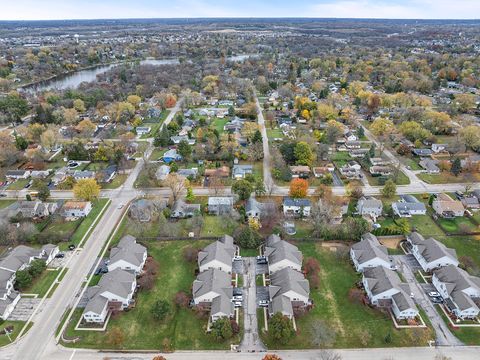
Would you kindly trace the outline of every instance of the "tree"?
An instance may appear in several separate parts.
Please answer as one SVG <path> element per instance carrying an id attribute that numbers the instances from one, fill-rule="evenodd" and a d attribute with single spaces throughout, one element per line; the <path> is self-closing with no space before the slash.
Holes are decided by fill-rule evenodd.
<path id="1" fill-rule="evenodd" d="M 32 283 L 32 277 L 28 270 L 20 270 L 16 272 L 16 281 L 15 283 L 17 287 L 21 290 L 29 287 Z"/>
<path id="2" fill-rule="evenodd" d="M 183 308 L 187 308 L 190 300 L 188 295 L 183 291 L 180 291 L 176 293 L 174 298 L 174 302 L 178 307 Z"/>
<path id="3" fill-rule="evenodd" d="M 278 355 L 274 354 L 267 354 L 261 359 L 264 360 L 282 360 Z"/>
<path id="4" fill-rule="evenodd" d="M 91 137 L 93 134 L 96 128 L 96 125 L 92 123 L 89 119 L 84 119 L 77 124 L 76 128 L 83 136 L 87 137 Z"/>
<path id="5" fill-rule="evenodd" d="M 390 135 L 394 130 L 395 129 L 394 125 L 392 121 L 385 118 L 383 118 L 379 117 L 373 121 L 370 127 L 370 131 L 376 136 L 382 137 Z"/>
<path id="6" fill-rule="evenodd" d="M 229 318 L 227 317 L 221 317 L 214 322 L 211 327 L 211 334 L 218 340 L 224 340 L 229 339 L 233 336 L 233 332 L 231 322 Z"/>
<path id="7" fill-rule="evenodd" d="M 42 181 L 41 180 L 35 188 L 37 189 L 38 193 L 38 198 L 42 201 L 46 201 L 50 196 L 50 190 L 45 182 Z"/>
<path id="8" fill-rule="evenodd" d="M 3 116 L 6 122 L 20 122 L 23 116 L 27 114 L 29 110 L 28 102 L 17 93 L 13 92 L 4 97 L 0 97 L 0 121 Z"/>
<path id="9" fill-rule="evenodd" d="M 192 149 L 188 142 L 185 140 L 181 140 L 178 146 L 178 152 L 182 157 L 185 162 L 187 162 L 190 157 L 192 153 Z"/>
<path id="10" fill-rule="evenodd" d="M 127 98 L 127 102 L 128 102 L 134 106 L 136 108 L 138 108 L 141 102 L 141 97 L 137 95 L 129 95 Z"/>
<path id="11" fill-rule="evenodd" d="M 80 113 L 82 113 L 86 111 L 85 105 L 83 100 L 79 99 L 75 99 L 73 102 L 73 106 L 76 111 Z"/>
<path id="12" fill-rule="evenodd" d="M 238 195 L 240 200 L 247 200 L 250 196 L 253 191 L 253 185 L 248 181 L 243 179 L 241 180 L 237 180 L 232 186 L 232 192 Z"/>
<path id="13" fill-rule="evenodd" d="M 99 197 L 100 191 L 100 187 L 95 179 L 79 179 L 73 187 L 73 192 L 76 199 L 87 201 L 91 201 Z"/>
<path id="14" fill-rule="evenodd" d="M 456 176 L 458 176 L 462 170 L 461 162 L 460 158 L 457 157 L 453 160 L 450 171 Z"/>
<path id="15" fill-rule="evenodd" d="M 295 333 L 292 322 L 288 317 L 283 315 L 280 313 L 275 313 L 269 320 L 268 325 L 270 336 L 276 341 L 282 344 L 286 344 L 294 337 Z"/>
<path id="16" fill-rule="evenodd" d="M 237 244 L 243 248 L 252 249 L 258 248 L 261 242 L 261 237 L 259 233 L 255 230 L 248 226 L 241 226 L 236 229 L 233 234 Z"/>
<path id="17" fill-rule="evenodd" d="M 308 192 L 308 181 L 304 179 L 295 178 L 297 179 L 293 179 L 290 183 L 290 188 L 289 193 L 290 197 L 295 198 L 304 198 L 307 196 Z"/>
<path id="18" fill-rule="evenodd" d="M 186 180 L 182 177 L 180 176 L 176 173 L 170 173 L 164 181 L 165 186 L 166 186 L 171 190 L 174 203 L 178 200 L 179 195 L 183 192 L 185 188 L 188 184 L 188 180 Z"/>
<path id="19" fill-rule="evenodd" d="M 168 145 L 170 141 L 170 136 L 171 138 L 170 132 L 167 126 L 163 126 L 159 132 L 155 135 L 154 141 L 154 145 L 164 147 Z"/>
<path id="20" fill-rule="evenodd" d="M 159 355 L 155 356 L 154 356 L 152 360 L 165 360 L 167 359 L 163 356 Z"/>
<path id="21" fill-rule="evenodd" d="M 296 164 L 298 165 L 302 165 L 311 166 L 314 159 L 314 154 L 311 149 L 309 145 L 305 142 L 301 141 L 296 144 L 294 149 L 294 153 L 296 160 Z"/>
<path id="22" fill-rule="evenodd" d="M 170 304 L 165 300 L 160 299 L 155 302 L 152 307 L 150 313 L 152 314 L 153 318 L 160 321 L 165 319 L 165 318 L 170 311 Z"/>
<path id="23" fill-rule="evenodd" d="M 41 134 L 40 139 L 41 143 L 44 148 L 51 149 L 56 145 L 57 139 L 56 133 L 53 130 L 49 129 L 47 130 Z"/>
<path id="24" fill-rule="evenodd" d="M 465 127 L 460 130 L 460 134 L 464 141 L 465 145 L 469 148 L 473 150 L 477 150 L 480 146 L 480 127 L 479 127 L 475 125 L 470 125 Z"/>
<path id="25" fill-rule="evenodd" d="M 17 149 L 22 151 L 26 150 L 28 146 L 28 142 L 23 136 L 16 134 L 15 135 L 15 144 Z"/>
<path id="26" fill-rule="evenodd" d="M 32 277 L 33 278 L 34 278 L 40 275 L 46 268 L 46 263 L 44 260 L 40 259 L 35 259 L 37 260 L 32 261 L 29 267 L 28 266 L 28 271 Z"/>
<path id="27" fill-rule="evenodd" d="M 381 194 L 387 198 L 392 198 L 396 193 L 396 186 L 395 182 L 391 179 L 387 180 L 381 192 L 383 193 Z"/>
<path id="28" fill-rule="evenodd" d="M 187 192 L 186 197 L 185 199 L 189 202 L 191 202 L 195 201 L 195 196 L 193 192 L 193 190 L 191 186 L 189 186 L 187 188 Z"/>
<path id="29" fill-rule="evenodd" d="M 260 130 L 257 129 L 254 134 L 251 141 L 253 143 L 262 143 L 263 140 Z"/>

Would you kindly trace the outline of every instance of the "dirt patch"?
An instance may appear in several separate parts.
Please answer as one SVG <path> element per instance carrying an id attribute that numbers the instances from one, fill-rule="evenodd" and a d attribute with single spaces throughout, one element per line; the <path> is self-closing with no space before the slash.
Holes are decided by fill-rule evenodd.
<path id="1" fill-rule="evenodd" d="M 399 248 L 399 246 L 400 242 L 404 240 L 404 236 L 400 236 L 398 237 L 390 238 L 392 237 L 384 238 L 378 238 L 380 243 L 390 249 L 395 249 Z"/>
<path id="2" fill-rule="evenodd" d="M 322 242 L 321 245 L 323 248 L 327 248 L 329 250 L 333 252 L 335 252 L 340 249 L 345 249 L 349 247 L 349 245 L 343 242 L 336 242 L 333 241 L 329 242 Z"/>

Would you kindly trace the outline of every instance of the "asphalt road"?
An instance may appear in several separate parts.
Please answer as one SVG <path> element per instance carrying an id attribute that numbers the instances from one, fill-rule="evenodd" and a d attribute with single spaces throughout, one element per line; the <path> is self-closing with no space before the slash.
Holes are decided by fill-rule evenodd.
<path id="1" fill-rule="evenodd" d="M 260 131 L 262 135 L 263 145 L 263 152 L 264 156 L 263 161 L 263 177 L 266 190 L 273 188 L 274 184 L 271 174 L 271 156 L 269 146 L 268 138 L 262 108 L 257 97 L 256 93 L 254 93 L 258 119 L 258 123 L 260 127 Z"/>

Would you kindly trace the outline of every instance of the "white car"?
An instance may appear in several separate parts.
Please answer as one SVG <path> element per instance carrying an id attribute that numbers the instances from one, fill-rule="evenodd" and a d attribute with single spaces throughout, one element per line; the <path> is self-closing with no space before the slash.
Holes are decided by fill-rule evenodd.
<path id="1" fill-rule="evenodd" d="M 124 204 L 119 204 L 121 205 L 118 205 L 117 209 L 122 209 L 124 206 Z"/>
<path id="2" fill-rule="evenodd" d="M 269 301 L 265 300 L 260 300 L 259 302 L 259 306 L 263 307 L 267 307 L 269 305 Z"/>
<path id="3" fill-rule="evenodd" d="M 428 294 L 429 297 L 440 297 L 440 294 L 438 292 L 434 291 L 430 292 Z"/>
<path id="4" fill-rule="evenodd" d="M 242 256 L 241 256 L 237 255 L 239 256 L 234 256 L 233 258 L 234 262 L 236 260 L 242 260 Z"/>
<path id="5" fill-rule="evenodd" d="M 233 305 L 234 303 L 234 307 L 241 307 L 242 306 L 242 302 L 234 302 Z"/>

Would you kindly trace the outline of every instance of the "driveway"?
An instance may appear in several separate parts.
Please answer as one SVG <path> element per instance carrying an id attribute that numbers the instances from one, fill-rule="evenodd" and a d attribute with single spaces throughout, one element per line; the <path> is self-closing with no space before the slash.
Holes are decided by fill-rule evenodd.
<path id="1" fill-rule="evenodd" d="M 234 260 L 232 263 L 232 272 L 236 274 L 243 274 L 244 270 L 244 262 L 241 260 Z"/>
<path id="2" fill-rule="evenodd" d="M 343 182 L 340 177 L 337 171 L 332 171 L 334 172 L 331 172 L 333 179 L 333 186 L 342 187 L 344 186 Z"/>
<path id="3" fill-rule="evenodd" d="M 245 352 L 254 352 L 265 351 L 266 349 L 261 340 L 258 333 L 257 309 L 256 288 L 256 274 L 255 270 L 256 266 L 256 259 L 253 257 L 244 258 L 244 335 L 238 349 Z"/>
<path id="4" fill-rule="evenodd" d="M 13 311 L 8 318 L 9 321 L 27 321 L 33 313 L 35 308 L 40 304 L 42 298 L 32 298 L 22 297 L 18 302 Z M 38 310 L 41 311 L 46 307 L 47 302 L 44 302 L 41 309 Z"/>
<path id="5" fill-rule="evenodd" d="M 409 261 L 407 256 L 403 255 L 395 256 L 400 269 L 406 281 L 410 286 L 413 293 L 415 302 L 424 310 L 430 321 L 435 332 L 437 345 L 444 346 L 460 346 L 464 344 L 453 335 L 432 303 L 424 290 L 419 283 L 418 283 L 410 266 L 411 261 Z"/>

